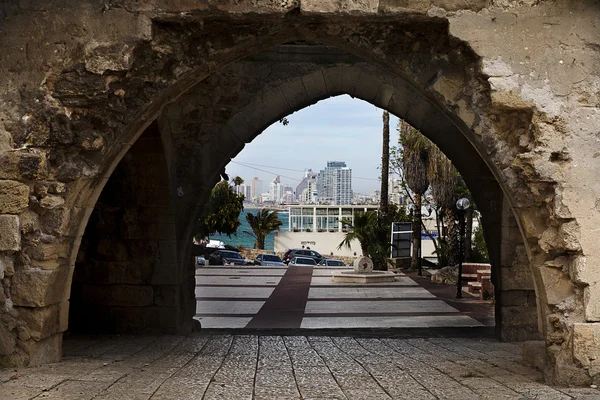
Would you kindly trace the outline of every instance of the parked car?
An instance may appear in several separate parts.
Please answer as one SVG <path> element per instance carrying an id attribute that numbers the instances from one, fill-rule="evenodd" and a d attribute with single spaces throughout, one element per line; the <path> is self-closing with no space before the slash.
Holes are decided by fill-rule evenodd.
<path id="1" fill-rule="evenodd" d="M 304 257 L 295 257 L 293 258 L 292 258 L 288 265 L 289 266 L 315 266 L 317 265 L 316 261 L 312 258 Z"/>
<path id="2" fill-rule="evenodd" d="M 278 255 L 268 254 L 260 254 L 255 258 L 254 265 L 269 266 L 285 266 L 281 259 Z"/>
<path id="3" fill-rule="evenodd" d="M 340 267 L 346 267 L 345 263 L 342 261 L 334 259 L 323 259 L 317 264 L 320 266 Z"/>
<path id="4" fill-rule="evenodd" d="M 238 253 L 234 251 L 226 250 L 217 250 L 209 255 L 209 261 L 210 265 L 246 265 L 246 260 Z"/>
<path id="5" fill-rule="evenodd" d="M 196 257 L 196 265 L 199 265 L 204 266 L 206 261 L 205 257 L 202 255 L 200 255 Z"/>
<path id="6" fill-rule="evenodd" d="M 283 262 L 288 263 L 295 257 L 300 257 L 309 258 L 313 259 L 317 263 L 321 261 L 324 257 L 316 251 L 309 249 L 288 249 L 284 255 Z"/>

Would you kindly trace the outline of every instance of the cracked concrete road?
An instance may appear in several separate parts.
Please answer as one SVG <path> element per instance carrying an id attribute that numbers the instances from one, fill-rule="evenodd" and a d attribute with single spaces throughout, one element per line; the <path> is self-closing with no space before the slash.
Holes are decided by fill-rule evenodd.
<path id="1" fill-rule="evenodd" d="M 31 368 L 0 368 L 0 399 L 104 400 L 231 399 L 490 399 L 600 399 L 600 391 L 592 388 L 561 388 L 545 385 L 539 372 L 521 364 L 521 349 L 519 345 L 497 342 L 492 339 L 454 338 L 364 338 L 317 336 L 204 335 L 198 334 L 191 336 L 103 336 L 66 338 L 64 344 L 64 360 L 60 363 Z"/>

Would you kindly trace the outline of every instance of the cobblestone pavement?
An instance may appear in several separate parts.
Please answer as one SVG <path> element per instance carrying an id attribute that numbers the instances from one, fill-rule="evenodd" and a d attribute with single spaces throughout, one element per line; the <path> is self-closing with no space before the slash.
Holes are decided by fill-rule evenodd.
<path id="1" fill-rule="evenodd" d="M 541 374 L 519 363 L 521 348 L 517 345 L 497 342 L 491 339 L 440 338 L 414 338 L 410 339 L 309 336 L 205 335 L 199 334 L 192 336 L 158 336 L 78 337 L 65 339 L 64 362 L 26 369 L 0 369 L 0 400 L 36 399 L 69 400 L 97 399 L 101 400 L 228 399 L 543 399 L 600 399 L 600 390 L 589 388 L 555 388 L 543 384 Z"/>

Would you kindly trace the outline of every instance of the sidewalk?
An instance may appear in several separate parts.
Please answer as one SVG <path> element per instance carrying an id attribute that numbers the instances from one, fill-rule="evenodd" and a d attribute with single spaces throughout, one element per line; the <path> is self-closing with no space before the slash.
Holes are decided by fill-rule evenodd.
<path id="1" fill-rule="evenodd" d="M 520 364 L 520 346 L 488 340 L 445 338 L 384 339 L 337 337 L 206 335 L 199 334 L 190 337 L 162 336 L 75 337 L 65 339 L 63 362 L 34 368 L 20 369 L 0 369 L 0 399 L 13 400 L 35 399 L 58 400 L 122 400 L 253 399 L 257 400 L 312 399 L 411 399 L 599 399 L 600 390 L 588 388 L 554 388 L 543 384 L 541 374 Z"/>

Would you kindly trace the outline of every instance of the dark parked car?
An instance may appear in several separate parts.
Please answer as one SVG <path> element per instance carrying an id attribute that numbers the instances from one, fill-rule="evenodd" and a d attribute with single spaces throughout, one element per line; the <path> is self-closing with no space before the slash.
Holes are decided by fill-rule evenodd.
<path id="1" fill-rule="evenodd" d="M 317 264 L 320 266 L 327 266 L 340 267 L 344 267 L 346 266 L 344 262 L 339 260 L 333 259 L 323 259 Z"/>
<path id="2" fill-rule="evenodd" d="M 321 261 L 324 257 L 316 251 L 309 249 L 289 249 L 284 255 L 283 262 L 288 264 L 292 258 L 297 257 L 302 257 L 309 258 L 313 259 L 317 263 Z"/>
<path id="3" fill-rule="evenodd" d="M 304 257 L 295 257 L 293 258 L 292 258 L 288 265 L 291 266 L 315 266 L 317 265 L 316 261 L 312 258 Z"/>
<path id="4" fill-rule="evenodd" d="M 208 258 L 210 265 L 246 265 L 245 259 L 238 253 L 234 251 L 226 250 L 216 250 L 210 254 Z"/>
<path id="5" fill-rule="evenodd" d="M 254 263 L 256 264 L 254 265 L 269 266 L 285 266 L 281 259 L 278 255 L 268 254 L 259 254 L 256 258 Z"/>

